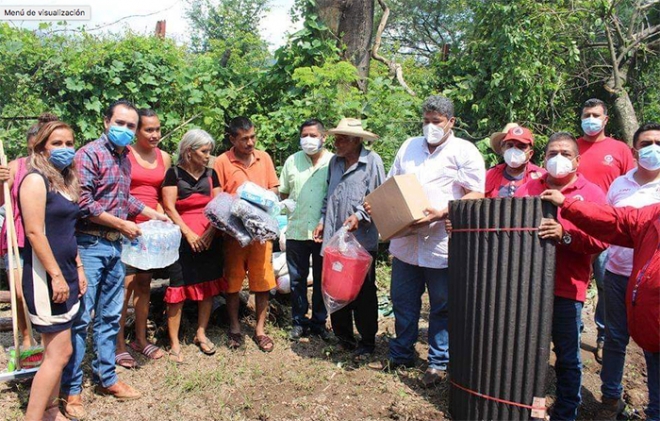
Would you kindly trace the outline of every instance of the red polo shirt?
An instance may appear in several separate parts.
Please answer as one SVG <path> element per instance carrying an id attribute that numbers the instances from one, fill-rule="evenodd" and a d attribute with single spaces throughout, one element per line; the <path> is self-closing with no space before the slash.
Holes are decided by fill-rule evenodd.
<path id="1" fill-rule="evenodd" d="M 489 169 L 486 174 L 485 198 L 506 197 L 513 197 L 516 189 L 531 180 L 540 178 L 547 171 L 529 162 L 527 162 L 523 177 L 518 180 L 510 180 L 505 177 L 505 170 L 508 164 L 504 163 L 495 166 Z M 504 191 L 506 195 L 499 194 Z"/>
<path id="2" fill-rule="evenodd" d="M 569 245 L 558 244 L 556 250 L 556 265 L 555 296 L 561 297 L 584 302 L 591 272 L 591 259 L 593 254 L 598 254 L 606 248 L 607 244 L 595 239 L 579 229 L 571 222 L 563 218 L 560 210 L 558 216 L 558 222 L 562 225 L 564 232 L 571 235 L 571 241 Z M 568 198 L 601 204 L 606 204 L 606 197 L 599 187 L 578 174 L 577 179 L 574 183 L 564 188 L 561 192 Z M 519 188 L 515 193 L 515 197 L 537 196 L 549 188 L 546 183 L 547 174 L 540 178 L 529 182 Z"/>
<path id="3" fill-rule="evenodd" d="M 567 199 L 562 206 L 561 213 L 566 219 L 574 222 L 586 231 L 595 235 L 602 239 L 621 246 L 634 248 L 633 269 L 628 284 L 626 298 L 628 329 L 631 336 L 640 347 L 647 351 L 654 353 L 660 352 L 660 203 L 637 209 L 629 207 L 617 208 L 605 205 L 598 205 L 583 203 L 575 200 Z"/>
<path id="4" fill-rule="evenodd" d="M 636 166 L 630 147 L 626 143 L 606 136 L 603 140 L 594 143 L 586 141 L 582 138 L 577 139 L 580 157 L 580 163 L 577 172 L 584 175 L 588 180 L 600 187 L 602 191 L 606 194 L 615 178 L 625 174 Z"/>

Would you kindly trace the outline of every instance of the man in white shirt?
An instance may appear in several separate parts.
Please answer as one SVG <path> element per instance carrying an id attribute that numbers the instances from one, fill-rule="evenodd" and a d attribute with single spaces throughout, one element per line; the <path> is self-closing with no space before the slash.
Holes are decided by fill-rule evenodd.
<path id="1" fill-rule="evenodd" d="M 633 249 L 610 245 L 604 280 L 605 318 L 605 337 L 601 375 L 602 407 L 598 414 L 597 419 L 614 419 L 626 406 L 621 399 L 623 392 L 622 380 L 627 346 L 629 339 L 625 299 L 627 287 L 633 264 Z M 609 204 L 616 207 L 628 206 L 637 208 L 660 203 L 660 124 L 650 123 L 641 126 L 635 134 L 633 141 L 634 153 L 638 166 L 614 180 L 609 189 L 607 197 Z M 646 418 L 651 419 L 660 412 L 660 400 L 658 396 L 658 356 L 645 352 L 649 377 L 649 405 Z"/>
<path id="2" fill-rule="evenodd" d="M 389 367 L 414 365 L 415 356 L 414 346 L 418 336 L 418 322 L 420 315 L 422 294 L 428 289 L 430 304 L 428 338 L 429 347 L 428 368 L 422 378 L 423 385 L 429 387 L 444 379 L 449 360 L 448 319 L 448 239 L 444 221 L 448 214 L 448 204 L 449 200 L 483 198 L 485 185 L 485 163 L 477 148 L 470 142 L 454 136 L 452 129 L 455 122 L 453 103 L 443 96 L 431 96 L 423 103 L 424 136 L 411 138 L 405 141 L 398 152 L 388 176 L 412 173 L 416 175 L 431 204 L 431 208 L 427 209 L 427 217 L 417 223 L 414 234 L 391 240 L 390 251 L 394 258 L 392 269 L 391 295 L 395 318 L 396 337 L 389 341 Z"/>

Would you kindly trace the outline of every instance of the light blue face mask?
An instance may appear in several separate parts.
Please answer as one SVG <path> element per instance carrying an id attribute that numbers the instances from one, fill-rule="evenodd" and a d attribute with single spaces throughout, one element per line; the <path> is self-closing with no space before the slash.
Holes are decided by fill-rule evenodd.
<path id="1" fill-rule="evenodd" d="M 583 130 L 586 135 L 591 136 L 598 134 L 602 130 L 603 126 L 603 122 L 599 119 L 594 117 L 589 117 L 582 120 L 581 125 Z"/>
<path id="2" fill-rule="evenodd" d="M 66 168 L 70 166 L 73 161 L 75 154 L 75 148 L 65 147 L 51 150 L 50 153 L 49 160 L 51 164 L 61 171 Z"/>
<path id="3" fill-rule="evenodd" d="M 638 151 L 638 164 L 645 169 L 650 171 L 654 171 L 660 169 L 660 146 L 656 144 L 652 144 L 643 148 Z"/>
<path id="4" fill-rule="evenodd" d="M 135 135 L 133 131 L 123 126 L 111 126 L 108 131 L 107 135 L 109 139 L 115 146 L 120 147 L 125 147 L 132 143 Z"/>

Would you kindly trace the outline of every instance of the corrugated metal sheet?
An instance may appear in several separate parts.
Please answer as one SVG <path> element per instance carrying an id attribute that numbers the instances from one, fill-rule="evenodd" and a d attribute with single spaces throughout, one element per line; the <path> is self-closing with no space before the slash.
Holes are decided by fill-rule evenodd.
<path id="1" fill-rule="evenodd" d="M 524 420 L 541 415 L 531 409 L 515 405 L 544 407 L 545 385 L 550 347 L 555 269 L 555 242 L 539 240 L 537 230 L 542 217 L 555 217 L 555 207 L 537 198 L 499 198 L 497 199 L 465 200 L 450 202 L 449 216 L 454 230 L 449 245 L 449 267 L 450 275 L 449 298 L 450 372 L 450 412 L 455 420 Z M 534 398 L 544 399 L 534 403 Z"/>

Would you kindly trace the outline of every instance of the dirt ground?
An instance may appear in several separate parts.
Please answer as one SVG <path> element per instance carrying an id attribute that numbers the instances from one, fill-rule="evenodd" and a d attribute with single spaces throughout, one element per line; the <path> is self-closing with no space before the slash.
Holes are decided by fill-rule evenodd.
<path id="1" fill-rule="evenodd" d="M 249 338 L 253 332 L 254 321 L 248 316 L 243 319 L 243 330 L 246 335 L 246 345 L 236 352 L 225 348 L 226 330 L 224 326 L 211 326 L 209 337 L 219 346 L 215 356 L 205 356 L 191 343 L 194 330 L 191 322 L 181 326 L 187 344 L 183 347 L 185 364 L 177 365 L 166 360 L 150 361 L 137 357 L 142 367 L 134 371 L 117 367 L 120 379 L 141 390 L 144 395 L 139 401 L 118 402 L 112 398 L 96 395 L 89 381 L 89 366 L 87 360 L 83 397 L 90 419 L 97 420 L 248 420 L 390 420 L 440 420 L 451 419 L 448 413 L 448 384 L 444 383 L 430 389 L 420 388 L 419 379 L 425 368 L 427 314 L 422 314 L 420 340 L 417 346 L 420 357 L 417 367 L 392 373 L 378 372 L 352 362 L 349 354 L 316 338 L 294 344 L 287 340 L 287 328 L 270 325 L 269 332 L 275 341 L 275 350 L 269 354 L 263 354 Z M 600 394 L 600 365 L 594 360 L 595 331 L 592 305 L 587 303 L 583 317 L 586 326 L 583 338 L 583 403 L 578 419 L 594 419 Z M 631 344 L 628 349 L 624 382 L 627 404 L 641 413 L 647 401 L 646 374 L 643 355 L 637 345 Z M 29 397 L 29 381 L 0 384 L 0 420 L 21 420 Z M 381 317 L 376 359 L 386 358 L 388 338 L 394 333 L 394 321 L 391 317 Z M 0 367 L 6 367 L 5 348 L 12 345 L 11 333 L 2 333 L 0 337 Z M 550 368 L 548 384 L 548 401 L 552 402 L 554 390 L 554 374 Z M 8 305 L 0 306 L 0 316 L 9 316 Z M 158 333 L 159 344 L 164 345 L 163 336 Z"/>

